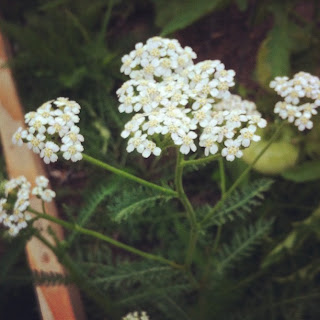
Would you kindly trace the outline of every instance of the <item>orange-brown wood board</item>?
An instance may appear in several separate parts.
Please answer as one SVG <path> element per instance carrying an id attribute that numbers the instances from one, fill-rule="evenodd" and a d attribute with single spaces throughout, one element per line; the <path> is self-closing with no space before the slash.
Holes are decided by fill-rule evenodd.
<path id="1" fill-rule="evenodd" d="M 0 70 L 0 132 L 3 150 L 5 156 L 7 172 L 10 179 L 23 175 L 32 183 L 35 181 L 35 177 L 39 175 L 46 175 L 42 160 L 25 146 L 19 147 L 12 144 L 12 135 L 20 126 L 24 126 L 24 114 L 18 96 L 10 69 L 3 66 Z M 35 286 L 42 318 L 45 320 L 60 320 L 85 319 L 84 313 L 79 293 L 76 287 L 72 285 L 70 286 L 58 285 L 56 286 Z M 44 245 L 37 238 L 33 238 L 27 243 L 26 250 L 29 265 L 32 270 L 51 272 L 65 273 L 64 269 L 58 261 L 55 255 Z M 43 231 L 43 235 L 48 241 L 52 243 L 52 239 L 46 232 L 49 225 L 56 233 L 59 239 L 63 239 L 63 233 L 61 227 L 44 220 L 37 220 L 36 227 Z M 0 66 L 7 62 L 7 58 L 5 41 L 0 32 Z M 46 208 L 47 212 L 54 216 L 58 216 L 55 204 L 52 202 L 47 204 Z M 41 211 L 41 202 L 36 198 L 30 205 L 35 209 Z"/>

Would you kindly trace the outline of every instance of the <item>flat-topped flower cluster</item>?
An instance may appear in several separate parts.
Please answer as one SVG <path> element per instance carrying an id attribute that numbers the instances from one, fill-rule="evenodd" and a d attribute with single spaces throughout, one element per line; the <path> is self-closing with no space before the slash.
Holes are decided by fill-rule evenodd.
<path id="1" fill-rule="evenodd" d="M 49 182 L 47 178 L 43 176 L 38 176 L 35 181 L 36 185 L 32 190 L 31 185 L 24 176 L 20 176 L 20 177 L 12 179 L 5 183 L 4 188 L 4 197 L 0 199 L 0 222 L 8 229 L 10 235 L 15 236 L 19 233 L 20 230 L 27 227 L 27 221 L 31 219 L 31 215 L 27 211 L 27 209 L 30 204 L 30 194 L 34 195 L 43 201 L 50 203 L 55 196 L 55 192 L 47 188 Z"/>
<path id="2" fill-rule="evenodd" d="M 149 318 L 146 312 L 145 311 L 139 312 L 135 311 L 135 312 L 130 313 L 126 315 L 126 316 L 121 319 L 123 320 L 149 320 Z"/>
<path id="3" fill-rule="evenodd" d="M 25 122 L 28 127 L 26 130 L 21 127 L 16 131 L 12 138 L 12 142 L 20 146 L 24 143 L 27 143 L 28 148 L 39 154 L 46 164 L 57 161 L 59 151 L 63 152 L 63 156 L 66 160 L 70 160 L 74 162 L 82 159 L 82 154 L 83 148 L 82 143 L 85 139 L 80 133 L 79 127 L 75 124 L 79 122 L 80 105 L 77 102 L 69 100 L 66 98 L 60 97 L 54 100 L 51 100 L 43 104 L 35 111 L 30 112 L 25 115 Z"/>
<path id="4" fill-rule="evenodd" d="M 270 87 L 274 89 L 280 96 L 284 98 L 284 101 L 280 101 L 276 103 L 274 110 L 282 119 L 286 119 L 290 122 L 297 126 L 300 131 L 304 131 L 306 129 L 312 129 L 313 123 L 311 119 L 313 115 L 317 114 L 317 109 L 320 105 L 320 79 L 317 77 L 305 72 L 299 72 L 291 79 L 285 76 L 283 77 L 277 77 L 270 83 Z"/>
<path id="5" fill-rule="evenodd" d="M 255 134 L 257 127 L 266 127 L 266 122 L 257 110 L 255 104 L 230 93 L 229 88 L 233 86 L 235 72 L 231 70 L 226 70 L 224 64 L 217 60 L 207 60 L 194 64 L 193 60 L 197 57 L 195 52 L 189 47 L 182 48 L 177 40 L 155 37 L 148 40 L 146 44 L 138 43 L 133 51 L 123 57 L 121 71 L 130 77 L 117 91 L 120 104 L 118 111 L 128 113 L 136 112 L 131 120 L 127 122 L 121 134 L 123 138 L 129 138 L 127 149 L 128 153 L 136 150 L 147 158 L 152 154 L 159 156 L 164 146 L 172 144 L 179 146 L 180 152 L 184 154 L 197 150 L 197 138 L 199 146 L 204 148 L 205 156 L 219 152 L 230 161 L 242 156 L 242 149 L 248 147 L 252 141 L 257 141 L 261 138 Z"/>

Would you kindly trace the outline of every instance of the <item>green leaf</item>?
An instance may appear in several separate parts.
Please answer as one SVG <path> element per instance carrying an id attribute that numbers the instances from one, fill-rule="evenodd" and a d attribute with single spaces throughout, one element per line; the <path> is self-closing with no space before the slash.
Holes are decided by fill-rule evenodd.
<path id="1" fill-rule="evenodd" d="M 253 208 L 261 204 L 261 202 L 264 198 L 263 193 L 269 190 L 273 182 L 274 181 L 270 179 L 264 178 L 255 181 L 246 186 L 239 191 L 235 191 L 232 195 L 226 202 L 222 208 L 212 218 L 210 222 L 211 225 L 217 225 L 219 226 L 224 224 L 228 221 L 233 221 L 237 217 L 244 218 L 246 214 L 251 212 Z"/>
<path id="2" fill-rule="evenodd" d="M 144 279 L 148 277 L 149 281 L 153 281 L 155 277 L 160 277 L 160 273 L 164 273 L 168 274 L 173 270 L 169 267 L 164 266 L 156 267 L 148 267 L 144 269 L 140 269 L 136 270 L 132 266 L 128 264 L 126 268 L 122 268 L 121 264 L 118 268 L 114 268 L 113 270 L 109 270 L 109 273 L 102 277 L 95 278 L 93 281 L 95 284 L 99 283 L 105 285 L 103 286 L 108 287 L 112 285 L 116 287 L 124 286 L 124 281 L 128 286 L 128 282 L 135 283 L 143 281 Z M 112 273 L 115 269 L 117 273 Z"/>
<path id="3" fill-rule="evenodd" d="M 29 239 L 33 236 L 34 232 L 34 228 L 28 228 L 24 234 L 23 235 L 16 238 L 10 239 L 10 250 L 6 250 L 8 251 L 1 255 L 0 271 L 0 282 L 2 283 L 6 278 L 11 269 L 21 256 Z"/>
<path id="4" fill-rule="evenodd" d="M 41 10 L 45 11 L 55 9 L 60 6 L 66 4 L 68 0 L 53 0 L 38 7 L 39 10 Z"/>
<path id="5" fill-rule="evenodd" d="M 289 74 L 290 70 L 290 57 L 292 46 L 292 40 L 290 36 L 290 30 L 287 15 L 280 10 L 275 15 L 275 24 L 269 32 L 259 48 L 257 58 L 256 74 L 258 82 L 267 89 L 269 89 L 269 82 L 277 76 L 284 76 Z"/>
<path id="6" fill-rule="evenodd" d="M 152 196 L 141 199 L 135 202 L 124 208 L 120 211 L 114 216 L 114 221 L 119 222 L 123 220 L 128 219 L 129 216 L 135 213 L 144 211 L 148 208 L 153 207 L 157 201 L 166 201 L 170 200 L 173 196 L 156 195 Z"/>
<path id="7" fill-rule="evenodd" d="M 94 213 L 97 208 L 106 197 L 112 195 L 116 190 L 119 184 L 113 180 L 110 182 L 106 184 L 104 183 L 99 186 L 88 195 L 86 201 L 86 205 L 81 209 L 77 218 L 76 224 L 80 226 L 84 226 L 90 219 Z M 68 245 L 71 245 L 78 233 L 74 230 L 69 237 L 67 241 Z"/>
<path id="8" fill-rule="evenodd" d="M 280 261 L 288 253 L 292 253 L 296 251 L 301 247 L 304 242 L 311 234 L 315 234 L 320 239 L 320 207 L 318 207 L 309 217 L 304 220 L 294 224 L 293 230 L 287 235 L 285 239 L 279 243 L 274 248 L 266 257 L 263 262 L 261 266 L 263 268 L 268 267 L 268 266 Z"/>
<path id="9" fill-rule="evenodd" d="M 320 161 L 318 160 L 316 161 L 307 161 L 296 167 L 289 169 L 282 173 L 282 177 L 283 177 L 288 180 L 296 182 L 305 182 L 312 181 L 320 179 Z"/>
<path id="10" fill-rule="evenodd" d="M 87 67 L 86 69 L 85 65 L 74 70 L 71 73 L 65 74 L 60 75 L 59 80 L 65 87 L 70 88 L 74 87 L 83 81 L 84 77 L 88 74 Z"/>
<path id="11" fill-rule="evenodd" d="M 156 12 L 156 25 L 162 28 L 161 36 L 166 36 L 176 31 L 184 28 L 190 25 L 203 16 L 207 14 L 212 11 L 227 5 L 231 1 L 219 0 L 200 0 L 196 1 L 192 0 L 173 0 L 169 1 L 163 0 L 153 0 L 155 6 Z"/>
<path id="12" fill-rule="evenodd" d="M 248 0 L 235 0 L 238 7 L 241 12 L 246 11 L 246 10 L 248 7 Z"/>
<path id="13" fill-rule="evenodd" d="M 223 272 L 226 270 L 237 266 L 237 263 L 236 263 L 249 256 L 257 245 L 261 242 L 263 238 L 269 231 L 272 225 L 273 220 L 267 221 L 262 220 L 258 220 L 255 224 L 248 227 L 242 229 L 236 233 L 232 240 L 230 245 L 224 245 L 218 257 L 218 261 L 217 268 L 219 272 Z"/>

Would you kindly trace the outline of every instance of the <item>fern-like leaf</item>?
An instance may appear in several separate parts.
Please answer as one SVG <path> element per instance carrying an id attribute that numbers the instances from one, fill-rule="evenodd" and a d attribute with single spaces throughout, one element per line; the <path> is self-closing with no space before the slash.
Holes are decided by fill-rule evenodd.
<path id="1" fill-rule="evenodd" d="M 105 289 L 111 286 L 115 288 L 123 288 L 123 286 L 129 287 L 135 284 L 143 282 L 151 283 L 155 281 L 160 278 L 163 280 L 165 276 L 165 278 L 171 277 L 174 273 L 170 267 L 162 266 L 146 266 L 144 269 L 139 266 L 139 270 L 131 264 L 124 265 L 126 266 L 121 265 L 113 270 L 109 270 L 109 274 L 104 275 L 103 277 L 95 278 L 94 281 L 95 284 L 103 285 L 104 289 Z"/>
<path id="2" fill-rule="evenodd" d="M 172 196 L 157 194 L 144 188 L 140 188 L 135 190 L 130 189 L 125 191 L 120 197 L 116 199 L 113 205 L 108 207 L 108 210 L 111 211 L 114 221 L 120 222 L 129 218 L 132 214 L 136 214 L 141 213 L 150 208 L 155 206 L 156 202 L 159 205 L 170 200 Z"/>
<path id="3" fill-rule="evenodd" d="M 105 184 L 105 183 L 99 186 L 88 195 L 86 200 L 86 204 L 81 210 L 78 216 L 76 223 L 80 226 L 84 226 L 90 219 L 93 214 L 97 208 L 106 197 L 109 196 L 115 192 L 117 188 L 117 184 L 113 180 L 111 183 Z M 73 231 L 69 237 L 67 241 L 69 245 L 73 242 L 77 234 L 77 231 Z"/>
<path id="4" fill-rule="evenodd" d="M 258 220 L 255 224 L 244 228 L 236 233 L 229 245 L 223 245 L 220 253 L 218 257 L 217 267 L 218 271 L 223 272 L 227 270 L 232 268 L 238 262 L 244 258 L 248 257 L 252 252 L 257 245 L 262 241 L 263 237 L 267 234 L 271 227 L 273 220 L 267 221 L 262 220 Z"/>
<path id="5" fill-rule="evenodd" d="M 141 293 L 135 294 L 130 295 L 130 296 L 119 301 L 119 305 L 123 305 L 141 303 L 147 301 L 153 301 L 156 299 L 163 298 L 161 297 L 167 296 L 171 297 L 178 296 L 183 293 L 184 294 L 189 291 L 192 290 L 192 286 L 189 284 L 185 283 L 183 284 L 177 284 L 171 285 L 169 284 L 165 286 L 161 287 L 153 288 L 149 290 L 145 290 Z"/>
<path id="6" fill-rule="evenodd" d="M 233 221 L 237 216 L 244 219 L 246 214 L 251 212 L 253 208 L 261 204 L 261 202 L 264 198 L 264 192 L 268 191 L 270 187 L 273 182 L 274 181 L 270 179 L 264 178 L 255 181 L 245 187 L 239 191 L 235 191 L 229 199 L 225 203 L 219 212 L 216 213 L 212 218 L 209 225 L 217 225 L 219 226 L 224 224 L 228 221 Z"/>

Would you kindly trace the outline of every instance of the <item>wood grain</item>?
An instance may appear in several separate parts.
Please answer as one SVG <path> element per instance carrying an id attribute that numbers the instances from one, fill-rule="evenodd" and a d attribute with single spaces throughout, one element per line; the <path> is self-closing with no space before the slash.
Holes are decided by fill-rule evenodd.
<path id="1" fill-rule="evenodd" d="M 35 180 L 35 177 L 39 175 L 46 175 L 42 160 L 38 157 L 25 146 L 19 148 L 11 143 L 12 136 L 19 126 L 23 126 L 24 114 L 14 83 L 12 75 L 9 68 L 5 67 L 0 69 L 0 133 L 5 157 L 8 176 L 12 178 L 24 175 L 32 184 Z M 78 290 L 73 286 L 35 286 L 41 314 L 43 320 L 62 320 L 85 319 L 83 308 Z M 62 273 L 66 273 L 53 253 L 37 239 L 33 238 L 27 243 L 26 250 L 29 265 L 32 270 L 57 272 Z M 36 226 L 43 231 L 43 235 L 48 241 L 53 242 L 45 231 L 49 225 L 56 233 L 59 239 L 63 239 L 63 233 L 61 227 L 46 221 L 42 220 L 37 222 Z M 0 66 L 7 62 L 7 58 L 5 41 L 0 32 Z M 47 212 L 54 216 L 58 216 L 55 204 L 52 202 L 46 205 Z M 40 200 L 36 199 L 31 202 L 31 206 L 37 210 L 41 211 L 41 205 Z"/>

